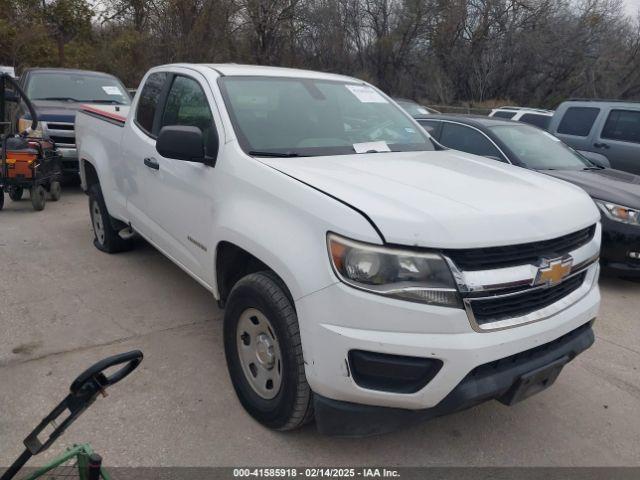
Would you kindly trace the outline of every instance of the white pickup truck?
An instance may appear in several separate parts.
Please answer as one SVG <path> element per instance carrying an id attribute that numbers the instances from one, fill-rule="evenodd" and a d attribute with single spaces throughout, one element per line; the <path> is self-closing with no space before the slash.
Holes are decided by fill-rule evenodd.
<path id="1" fill-rule="evenodd" d="M 134 231 L 146 239 L 212 293 L 225 310 L 223 336 L 230 377 L 242 405 L 257 421 L 279 430 L 295 429 L 315 417 L 320 432 L 338 435 L 365 435 L 389 431 L 410 422 L 460 410 L 493 398 L 510 405 L 551 385 L 564 365 L 594 343 L 592 324 L 599 310 L 598 267 L 601 232 L 599 214 L 592 200 L 580 189 L 550 177 L 441 147 L 387 96 L 362 80 L 333 74 L 256 66 L 175 64 L 153 68 L 146 74 L 130 109 L 123 107 L 85 107 L 75 120 L 82 184 L 87 193 L 97 249 L 111 253 L 129 248 Z"/>

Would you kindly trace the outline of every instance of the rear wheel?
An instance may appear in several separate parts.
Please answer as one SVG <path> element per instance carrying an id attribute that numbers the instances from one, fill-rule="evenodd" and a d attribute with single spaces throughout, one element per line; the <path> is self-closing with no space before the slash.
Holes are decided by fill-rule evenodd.
<path id="1" fill-rule="evenodd" d="M 89 205 L 90 215 L 94 233 L 94 245 L 100 250 L 109 253 L 115 253 L 128 250 L 132 247 L 132 243 L 131 239 L 123 239 L 113 227 L 111 222 L 112 218 L 108 212 L 101 191 L 100 186 L 96 184 L 91 186 L 89 190 Z"/>
<path id="2" fill-rule="evenodd" d="M 10 199 L 13 201 L 20 201 L 22 198 L 24 189 L 21 187 L 10 187 L 8 191 Z"/>
<path id="3" fill-rule="evenodd" d="M 0 210 L 2 210 L 4 205 L 4 192 L 2 187 L 0 187 Z"/>
<path id="4" fill-rule="evenodd" d="M 298 322 L 295 310 L 283 284 L 272 272 L 261 272 L 248 275 L 239 281 L 231 291 L 226 307 L 224 323 L 224 336 L 225 350 L 229 372 L 237 395 L 244 408 L 257 420 L 268 427 L 279 430 L 291 430 L 301 426 L 313 419 L 312 393 L 306 380 Z"/>
<path id="5" fill-rule="evenodd" d="M 35 211 L 41 211 L 45 208 L 46 200 L 46 191 L 42 185 L 38 185 L 30 188 L 30 194 L 32 206 Z"/>
<path id="6" fill-rule="evenodd" d="M 61 186 L 60 182 L 56 181 L 51 181 L 49 189 L 50 197 L 53 202 L 58 201 L 61 197 Z"/>

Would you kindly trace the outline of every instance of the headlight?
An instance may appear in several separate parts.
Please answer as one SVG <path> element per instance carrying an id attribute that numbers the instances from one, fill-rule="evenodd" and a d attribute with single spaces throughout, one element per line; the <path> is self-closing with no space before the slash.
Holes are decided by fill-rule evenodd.
<path id="1" fill-rule="evenodd" d="M 19 133 L 21 133 L 30 129 L 33 121 L 29 118 L 23 118 L 25 117 L 19 119 L 18 123 L 18 127 Z M 29 132 L 29 137 L 39 138 L 43 138 L 43 132 L 41 122 L 38 122 L 37 129 Z"/>
<path id="2" fill-rule="evenodd" d="M 628 224 L 640 225 L 640 210 L 622 206 L 609 202 L 599 200 L 595 200 L 596 205 L 600 208 L 607 217 L 613 220 Z"/>
<path id="3" fill-rule="evenodd" d="M 349 240 L 330 233 L 327 238 L 329 253 L 333 268 L 340 280 L 349 285 L 372 293 L 409 301 L 450 307 L 461 308 L 461 300 L 454 280 L 448 265 L 440 255 L 433 253 L 423 253 L 393 248 L 382 247 Z"/>

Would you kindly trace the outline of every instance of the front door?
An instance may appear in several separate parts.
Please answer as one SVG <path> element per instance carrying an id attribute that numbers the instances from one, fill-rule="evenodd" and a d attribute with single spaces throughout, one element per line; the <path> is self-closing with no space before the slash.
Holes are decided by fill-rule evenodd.
<path id="1" fill-rule="evenodd" d="M 201 163 L 177 160 L 161 156 L 154 148 L 145 158 L 147 173 L 145 187 L 149 211 L 154 224 L 154 243 L 207 287 L 213 284 L 213 268 L 214 246 L 210 243 L 213 236 L 213 221 L 217 205 L 214 197 L 215 191 L 216 169 Z M 209 142 L 219 136 L 210 105 L 214 104 L 206 80 L 195 72 L 182 73 L 178 70 L 171 73 L 165 92 L 162 110 L 158 116 L 157 132 L 161 131 L 162 127 L 175 125 L 196 126 L 203 132 L 208 155 L 214 157 L 218 153 L 212 150 L 218 142 Z"/>

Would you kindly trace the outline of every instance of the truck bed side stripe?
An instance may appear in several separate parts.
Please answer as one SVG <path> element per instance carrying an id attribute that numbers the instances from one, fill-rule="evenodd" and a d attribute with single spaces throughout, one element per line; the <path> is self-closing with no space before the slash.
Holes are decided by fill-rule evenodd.
<path id="1" fill-rule="evenodd" d="M 126 117 L 113 113 L 109 112 L 86 105 L 82 105 L 80 112 L 109 122 L 122 127 L 125 125 Z"/>

